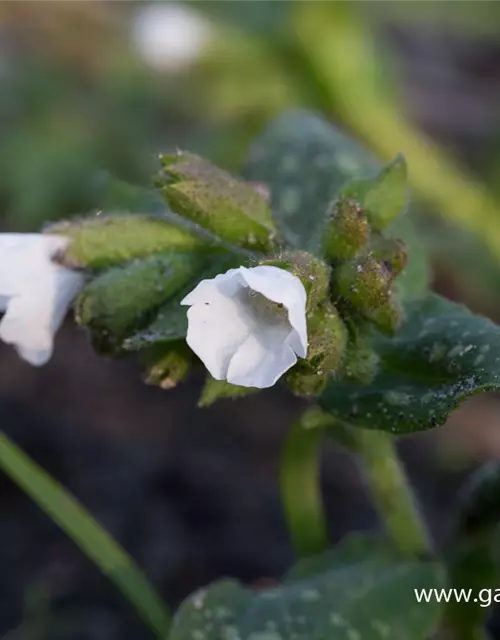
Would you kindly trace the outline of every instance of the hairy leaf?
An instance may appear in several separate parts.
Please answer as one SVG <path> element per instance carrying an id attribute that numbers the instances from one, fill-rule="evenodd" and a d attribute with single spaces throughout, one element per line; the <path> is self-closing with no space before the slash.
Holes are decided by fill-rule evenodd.
<path id="1" fill-rule="evenodd" d="M 435 295 L 430 295 L 425 298 L 408 302 L 405 308 L 407 319 L 392 339 L 377 337 L 374 345 L 381 358 L 379 372 L 370 386 L 348 381 L 330 381 L 327 388 L 318 401 L 321 407 L 340 420 L 366 428 L 378 429 L 402 434 L 426 429 L 443 424 L 457 405 L 471 395 L 500 387 L 500 328 L 487 319 L 474 315 L 464 307 Z"/>
<path id="2" fill-rule="evenodd" d="M 440 587 L 441 569 L 431 562 L 405 560 L 380 543 L 364 539 L 354 545 L 348 541 L 332 551 L 300 563 L 280 587 L 257 591 L 245 590 L 233 582 L 223 581 L 191 596 L 181 607 L 176 616 L 169 640 L 186 640 L 203 635 L 206 640 L 234 639 L 251 640 L 338 640 L 352 639 L 363 640 L 424 640 L 436 627 L 439 615 L 438 603 L 417 603 L 413 589 Z"/>
<path id="3" fill-rule="evenodd" d="M 329 206 L 352 181 L 365 180 L 374 187 L 369 204 L 382 220 L 394 219 L 394 212 L 405 205 L 404 163 L 398 160 L 381 171 L 380 165 L 366 149 L 322 118 L 304 111 L 290 111 L 274 120 L 257 139 L 251 149 L 244 173 L 246 178 L 266 184 L 270 191 L 272 209 L 280 235 L 289 246 L 320 253 L 323 233 L 328 222 Z M 425 256 L 410 217 L 402 214 L 387 227 L 389 232 L 401 238 L 410 248 L 409 260 L 404 271 L 398 278 L 397 291 L 408 298 L 425 293 L 428 282 Z"/>

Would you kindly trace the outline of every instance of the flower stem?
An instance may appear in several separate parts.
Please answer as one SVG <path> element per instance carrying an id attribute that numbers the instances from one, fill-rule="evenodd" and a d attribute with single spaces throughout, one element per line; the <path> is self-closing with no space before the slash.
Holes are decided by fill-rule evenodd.
<path id="1" fill-rule="evenodd" d="M 325 429 L 333 419 L 314 406 L 301 415 L 293 425 L 287 440 L 281 462 L 281 489 L 285 515 L 295 551 L 300 558 L 318 553 L 327 549 L 328 543 L 327 530 L 320 487 L 320 451 Z"/>
<path id="2" fill-rule="evenodd" d="M 382 432 L 355 428 L 352 434 L 356 451 L 359 456 L 379 514 L 389 535 L 402 553 L 411 556 L 431 553 L 432 549 L 429 536 L 395 449 L 392 436 Z"/>

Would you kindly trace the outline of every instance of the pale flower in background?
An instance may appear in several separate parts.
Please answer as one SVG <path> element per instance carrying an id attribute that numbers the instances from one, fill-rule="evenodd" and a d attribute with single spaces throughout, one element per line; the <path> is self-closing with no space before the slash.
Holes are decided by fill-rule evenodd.
<path id="1" fill-rule="evenodd" d="M 306 292 L 300 279 L 285 270 L 271 266 L 261 266 L 246 268 L 242 266 L 201 282 L 182 300 L 181 304 L 189 305 L 187 343 L 205 365 L 213 377 L 237 385 L 262 388 L 270 387 L 297 361 L 297 357 L 305 357 L 307 352 Z"/>
<path id="2" fill-rule="evenodd" d="M 0 339 L 16 348 L 20 356 L 34 366 L 44 365 L 52 356 L 54 335 L 60 326 L 72 301 L 84 284 L 83 275 L 52 262 L 53 256 L 68 245 L 69 239 L 56 235 L 0 233 L 0 312 L 6 312 L 0 322 Z"/>
<path id="3" fill-rule="evenodd" d="M 179 71 L 185 69 L 199 57 L 211 38 L 212 34 L 212 28 L 208 20 L 194 9 L 174 2 L 170 3 L 160 3 L 156 2 L 140 10 L 133 22 L 133 30 L 132 37 L 139 55 L 151 66 L 161 71 Z"/>

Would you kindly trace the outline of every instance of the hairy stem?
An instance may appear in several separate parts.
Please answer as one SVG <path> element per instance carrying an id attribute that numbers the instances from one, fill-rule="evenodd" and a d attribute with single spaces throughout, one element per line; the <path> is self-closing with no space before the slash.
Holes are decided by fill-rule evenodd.
<path id="1" fill-rule="evenodd" d="M 281 489 L 285 515 L 295 551 L 300 558 L 326 550 L 328 543 L 326 525 L 320 486 L 320 452 L 325 429 L 332 420 L 329 415 L 314 407 L 301 415 L 292 428 L 287 440 L 281 462 Z"/>
<path id="2" fill-rule="evenodd" d="M 406 555 L 420 555 L 432 552 L 429 536 L 395 449 L 392 436 L 382 432 L 359 429 L 353 429 L 354 446 L 362 462 L 363 469 L 379 514 L 388 533 L 400 551 Z"/>

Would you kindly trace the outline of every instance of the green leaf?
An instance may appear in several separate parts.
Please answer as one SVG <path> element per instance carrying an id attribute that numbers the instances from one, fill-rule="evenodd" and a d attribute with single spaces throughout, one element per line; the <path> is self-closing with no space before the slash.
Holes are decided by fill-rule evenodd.
<path id="1" fill-rule="evenodd" d="M 115 583 L 143 620 L 159 638 L 165 637 L 170 625 L 170 615 L 158 595 L 144 575 L 124 549 L 118 544 L 69 492 L 52 478 L 0 431 L 0 468 L 46 513 L 50 516 L 100 570 L 106 576 Z"/>
<path id="2" fill-rule="evenodd" d="M 479 469 L 468 478 L 465 485 L 459 494 L 455 510 L 455 521 L 451 534 L 444 547 L 451 588 L 459 589 L 470 589 L 483 596 L 483 601 L 477 597 L 467 602 L 450 601 L 446 608 L 446 619 L 457 640 L 481 640 L 485 637 L 482 631 L 485 620 L 490 612 L 489 607 L 485 606 L 484 597 L 491 597 L 500 580 L 500 559 L 498 555 L 498 527 L 500 520 L 500 462 L 492 461 Z"/>
<path id="3" fill-rule="evenodd" d="M 179 152 L 176 156 L 161 155 L 162 169 L 156 181 L 164 197 L 175 212 L 209 230 L 227 242 L 252 250 L 266 251 L 272 248 L 275 230 L 269 206 L 265 200 L 253 186 L 232 176 L 228 173 L 194 154 Z"/>
<path id="4" fill-rule="evenodd" d="M 436 563 L 404 560 L 382 544 L 365 539 L 353 545 L 349 540 L 333 551 L 300 563 L 280 587 L 258 591 L 243 590 L 234 583 L 222 582 L 194 595 L 183 604 L 176 616 L 169 640 L 187 640 L 202 631 L 206 640 L 219 640 L 223 638 L 241 638 L 247 640 L 343 640 L 347 639 L 366 640 L 425 640 L 436 628 L 439 617 L 438 603 L 418 603 L 413 589 L 438 588 L 441 584 L 441 570 Z M 227 608 L 220 607 L 221 595 L 227 596 Z"/>
<path id="5" fill-rule="evenodd" d="M 354 140 L 345 135 L 322 118 L 304 111 L 290 111 L 274 120 L 255 141 L 250 151 L 244 174 L 247 179 L 268 184 L 271 192 L 271 204 L 278 228 L 286 242 L 294 247 L 318 251 L 328 206 L 345 183 L 354 179 L 371 175 L 378 170 L 378 164 L 369 153 Z"/>
<path id="6" fill-rule="evenodd" d="M 234 399 L 248 396 L 258 392 L 259 388 L 249 387 L 245 387 L 231 384 L 223 380 L 217 380 L 209 376 L 206 379 L 198 405 L 200 407 L 207 407 L 222 399 Z"/>
<path id="7" fill-rule="evenodd" d="M 431 428 L 443 424 L 454 409 L 470 395 L 500 388 L 500 328 L 487 319 L 474 315 L 464 307 L 435 295 L 430 295 L 425 298 L 408 302 L 405 307 L 406 320 L 393 339 L 376 337 L 374 345 L 381 358 L 380 368 L 372 384 L 365 386 L 356 382 L 331 380 L 318 401 L 321 407 L 339 420 L 369 429 L 378 429 L 402 434 Z"/>
<path id="8" fill-rule="evenodd" d="M 67 236 L 73 240 L 64 255 L 58 256 L 61 262 L 70 267 L 96 269 L 104 269 L 131 261 L 135 259 L 148 257 L 155 253 L 191 251 L 198 249 L 222 251 L 214 239 L 198 232 L 196 228 L 187 226 L 173 216 L 164 216 L 116 214 L 57 223 L 47 228 L 45 232 Z"/>
<path id="9" fill-rule="evenodd" d="M 361 145 L 318 116 L 304 111 L 290 111 L 274 120 L 257 139 L 251 149 L 244 173 L 247 179 L 264 183 L 270 188 L 272 209 L 280 235 L 292 247 L 301 248 L 321 254 L 322 236 L 328 221 L 329 206 L 349 183 L 379 175 L 380 165 Z M 422 243 L 417 236 L 409 214 L 397 217 L 388 228 L 389 233 L 401 238 L 410 250 L 407 266 L 397 280 L 396 291 L 408 298 L 424 294 L 428 285 L 427 263 Z M 388 199 L 389 218 L 399 205 L 401 194 L 401 176 L 404 166 L 399 160 L 387 173 L 390 179 L 385 177 L 382 184 L 395 182 L 399 183 L 394 200 Z M 380 189 L 375 202 L 382 200 L 384 189 Z M 381 210 L 377 204 L 378 215 L 385 216 Z"/>
<path id="10" fill-rule="evenodd" d="M 341 196 L 357 201 L 361 206 L 373 229 L 381 230 L 385 228 L 400 215 L 405 212 L 409 199 L 409 195 L 407 183 L 407 168 L 406 163 L 402 155 L 398 155 L 391 163 L 387 165 L 375 176 L 369 179 L 353 181 L 345 186 L 341 192 Z"/>
<path id="11" fill-rule="evenodd" d="M 423 241 L 414 225 L 410 216 L 407 214 L 398 217 L 390 224 L 387 231 L 390 235 L 403 240 L 407 250 L 408 258 L 406 265 L 402 272 L 398 275 L 394 282 L 394 290 L 401 301 L 414 299 L 422 296 L 429 290 L 430 274 L 430 267 Z"/>
<path id="12" fill-rule="evenodd" d="M 99 353 L 116 353 L 122 349 L 124 340 L 136 333 L 139 328 L 147 326 L 157 311 L 181 289 L 190 283 L 199 279 L 207 260 L 206 255 L 194 253 L 178 253 L 160 254 L 132 263 L 125 267 L 115 267 L 94 280 L 81 293 L 76 304 L 76 318 L 80 324 L 89 327 L 94 346 Z"/>
<path id="13" fill-rule="evenodd" d="M 238 635 L 238 625 L 240 617 L 250 603 L 252 598 L 251 592 L 240 585 L 237 581 L 225 579 L 207 587 L 209 588 L 200 589 L 183 602 L 176 613 L 168 640 L 220 640 L 243 640 L 243 636 Z"/>

